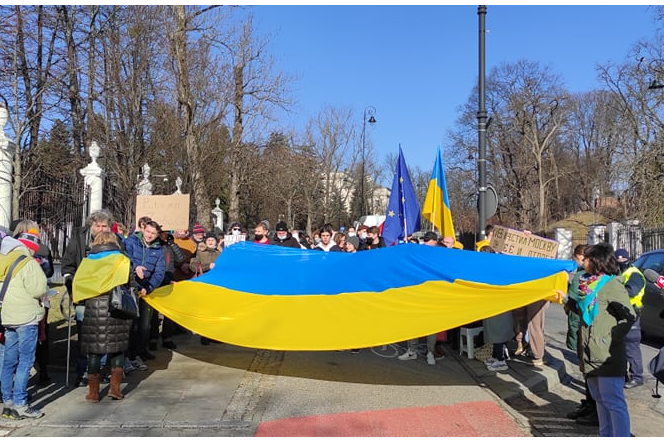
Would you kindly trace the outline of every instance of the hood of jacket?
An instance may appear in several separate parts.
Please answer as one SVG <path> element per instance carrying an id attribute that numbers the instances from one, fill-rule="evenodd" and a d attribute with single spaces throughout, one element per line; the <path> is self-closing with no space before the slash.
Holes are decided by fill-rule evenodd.
<path id="1" fill-rule="evenodd" d="M 5 255 L 9 253 L 13 250 L 18 247 L 24 247 L 27 252 L 27 248 L 19 240 L 7 235 L 1 239 L 0 248 L 0 254 L 5 254 Z"/>

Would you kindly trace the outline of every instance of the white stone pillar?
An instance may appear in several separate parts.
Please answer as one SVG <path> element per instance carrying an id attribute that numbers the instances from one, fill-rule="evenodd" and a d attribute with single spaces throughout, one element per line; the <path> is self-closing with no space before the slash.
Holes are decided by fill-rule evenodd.
<path id="1" fill-rule="evenodd" d="M 218 227 L 222 232 L 224 231 L 223 226 L 223 210 L 219 207 L 220 201 L 219 197 L 215 201 L 216 206 L 215 207 L 211 212 L 215 219 L 215 227 Z"/>
<path id="2" fill-rule="evenodd" d="M 12 218 L 12 178 L 14 150 L 14 145 L 5 134 L 4 129 L 7 123 L 8 113 L 4 107 L 0 107 L 0 226 L 3 230 L 8 231 Z"/>
<path id="3" fill-rule="evenodd" d="M 572 246 L 572 237 L 573 233 L 572 230 L 563 228 L 555 228 L 554 231 L 555 236 L 555 240 L 558 241 L 559 245 L 557 253 L 557 259 L 571 259 L 573 251 Z"/>
<path id="4" fill-rule="evenodd" d="M 92 160 L 86 167 L 80 170 L 81 175 L 84 177 L 84 182 L 85 190 L 89 189 L 88 214 L 91 214 L 102 209 L 103 205 L 103 179 L 105 174 L 97 162 L 100 152 L 100 148 L 97 143 L 94 141 L 90 144 L 89 153 Z"/>
<path id="5" fill-rule="evenodd" d="M 179 176 L 178 176 L 175 183 L 176 185 L 176 189 L 174 193 L 172 194 L 176 195 L 180 195 L 182 194 L 181 187 L 183 182 L 181 177 Z"/>
<path id="6" fill-rule="evenodd" d="M 588 245 L 594 245 L 605 241 L 605 230 L 606 226 L 601 224 L 594 224 L 589 226 L 589 229 L 587 237 L 587 241 Z"/>

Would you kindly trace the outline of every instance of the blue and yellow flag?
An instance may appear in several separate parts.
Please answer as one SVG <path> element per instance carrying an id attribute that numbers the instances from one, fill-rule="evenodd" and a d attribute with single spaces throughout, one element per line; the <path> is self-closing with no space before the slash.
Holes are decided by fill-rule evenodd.
<path id="1" fill-rule="evenodd" d="M 401 148 L 399 145 L 399 154 L 395 173 L 383 228 L 382 235 L 387 245 L 392 245 L 419 230 L 421 225 L 420 216 L 420 209 L 416 194 L 411 180 Z"/>
<path id="2" fill-rule="evenodd" d="M 483 253 L 414 244 L 405 244 L 357 253 L 330 253 L 242 242 L 228 247 L 218 258 L 213 269 L 199 277 L 159 288 L 145 298 L 151 306 L 183 327 L 206 337 L 239 346 L 276 350 L 333 350 L 370 347 L 424 336 L 453 328 L 520 307 L 555 294 L 556 289 L 566 291 L 568 272 L 576 269 L 576 262 L 572 261 Z"/>
<path id="3" fill-rule="evenodd" d="M 456 234 L 454 228 L 450 208 L 440 147 L 438 147 L 436 159 L 422 210 L 422 215 L 436 227 L 442 237 L 450 236 L 455 238 Z"/>
<path id="4" fill-rule="evenodd" d="M 124 255 L 119 251 L 108 251 L 99 253 L 91 254 L 82 260 L 74 276 L 72 284 L 73 295 L 72 300 L 77 303 L 86 299 L 92 298 L 109 291 L 115 287 L 124 284 L 128 282 L 130 267 L 130 261 L 128 257 Z"/>

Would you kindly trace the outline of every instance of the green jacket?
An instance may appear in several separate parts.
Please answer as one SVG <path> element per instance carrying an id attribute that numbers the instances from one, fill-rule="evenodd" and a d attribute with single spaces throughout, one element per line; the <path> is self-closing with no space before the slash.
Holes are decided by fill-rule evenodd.
<path id="1" fill-rule="evenodd" d="M 598 313 L 590 327 L 580 320 L 580 333 L 581 367 L 582 372 L 588 376 L 619 377 L 624 377 L 627 367 L 625 337 L 636 319 L 636 315 L 628 296 L 622 276 L 617 276 L 605 284 L 597 294 Z"/>
<path id="2" fill-rule="evenodd" d="M 25 325 L 30 324 L 36 324 L 44 317 L 45 311 L 41 303 L 41 298 L 45 296 L 48 290 L 47 279 L 39 263 L 34 258 L 30 257 L 23 261 L 27 262 L 13 273 L 7 289 L 0 313 L 1 322 L 4 327 Z M 29 251 L 21 244 L 18 249 L 25 255 L 29 255 Z"/>

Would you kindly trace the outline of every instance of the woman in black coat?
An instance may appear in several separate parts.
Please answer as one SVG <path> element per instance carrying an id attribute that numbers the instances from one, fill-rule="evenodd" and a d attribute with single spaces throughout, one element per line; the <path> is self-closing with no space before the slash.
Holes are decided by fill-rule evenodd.
<path id="1" fill-rule="evenodd" d="M 85 300 L 85 312 L 82 328 L 82 352 L 88 356 L 88 380 L 89 392 L 85 398 L 91 402 L 99 402 L 99 394 L 101 359 L 106 354 L 111 367 L 110 389 L 108 395 L 114 399 L 119 400 L 124 397 L 120 389 L 120 385 L 124 374 L 124 352 L 128 349 L 129 341 L 129 333 L 132 323 L 132 319 L 121 319 L 111 316 L 109 312 L 109 291 Z M 86 259 L 98 259 L 102 256 L 120 259 L 126 258 L 121 252 L 117 237 L 113 232 L 99 232 L 91 245 L 90 253 Z"/>

